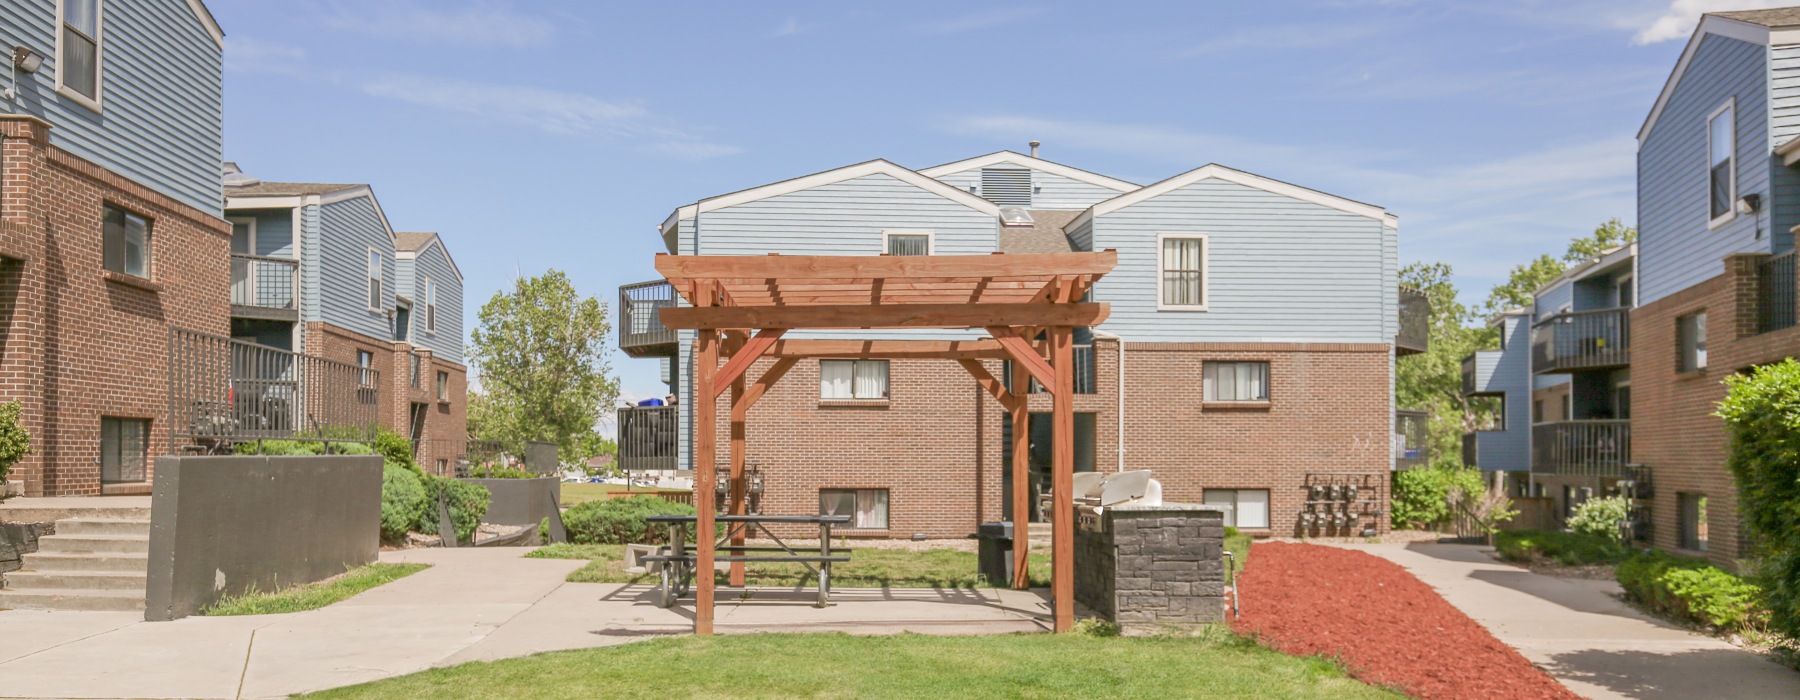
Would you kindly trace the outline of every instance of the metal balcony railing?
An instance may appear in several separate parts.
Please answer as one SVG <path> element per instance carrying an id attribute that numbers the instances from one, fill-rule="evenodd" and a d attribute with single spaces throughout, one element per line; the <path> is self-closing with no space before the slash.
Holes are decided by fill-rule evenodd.
<path id="1" fill-rule="evenodd" d="M 169 346 L 170 433 L 178 450 L 182 444 L 204 443 L 215 448 L 249 440 L 303 437 L 326 440 L 373 441 L 379 414 L 381 381 L 377 370 L 190 330 L 171 328 Z"/>
<path id="2" fill-rule="evenodd" d="M 1558 373 L 1574 370 L 1624 367 L 1630 364 L 1630 340 L 1629 309 L 1625 308 L 1606 309 L 1563 313 L 1552 316 L 1533 326 L 1532 333 L 1533 372 L 1537 374 Z"/>
<path id="3" fill-rule="evenodd" d="M 1423 410 L 1400 409 L 1395 411 L 1395 469 L 1407 469 L 1428 466 L 1430 458 L 1428 425 L 1429 413 Z"/>
<path id="4" fill-rule="evenodd" d="M 1072 347 L 1072 355 L 1074 363 L 1074 386 L 1076 394 L 1093 394 L 1097 392 L 1097 372 L 1094 346 L 1090 344 L 1077 344 Z M 1013 361 L 1003 362 L 1001 380 L 1008 387 L 1012 386 Z M 1033 378 L 1029 383 L 1029 393 L 1035 394 L 1044 392 L 1043 387 Z"/>
<path id="5" fill-rule="evenodd" d="M 1474 468 L 1479 466 L 1477 458 L 1478 454 L 1478 433 L 1470 432 L 1462 435 L 1462 462 L 1465 467 Z"/>
<path id="6" fill-rule="evenodd" d="M 617 433 L 618 462 L 621 469 L 627 472 L 654 470 L 678 470 L 679 438 L 679 412 L 676 406 L 621 407 L 617 412 Z"/>
<path id="7" fill-rule="evenodd" d="M 1472 353 L 1462 359 L 1462 372 L 1461 391 L 1464 396 L 1476 393 L 1478 388 L 1477 381 L 1477 353 Z"/>
<path id="8" fill-rule="evenodd" d="M 1431 319 L 1431 309 L 1429 298 L 1422 291 L 1403 285 L 1398 288 L 1399 326 L 1398 332 L 1394 339 L 1396 353 L 1403 356 L 1426 352 L 1429 347 L 1429 338 Z"/>
<path id="9" fill-rule="evenodd" d="M 618 308 L 619 348 L 628 355 L 634 357 L 672 357 L 676 355 L 677 333 L 661 324 L 659 314 L 661 309 L 678 305 L 678 298 L 672 285 L 665 281 L 659 280 L 620 286 Z"/>
<path id="10" fill-rule="evenodd" d="M 1758 332 L 1763 333 L 1795 327 L 1797 318 L 1796 277 L 1796 252 L 1792 250 L 1764 259 L 1758 265 Z"/>
<path id="11" fill-rule="evenodd" d="M 297 310 L 299 269 L 297 259 L 234 254 L 231 258 L 231 277 L 230 302 L 233 306 L 292 311 Z"/>
<path id="12" fill-rule="evenodd" d="M 1623 477 L 1630 460 L 1630 420 L 1576 420 L 1533 425 L 1532 433 L 1532 468 L 1534 472 L 1570 476 Z"/>

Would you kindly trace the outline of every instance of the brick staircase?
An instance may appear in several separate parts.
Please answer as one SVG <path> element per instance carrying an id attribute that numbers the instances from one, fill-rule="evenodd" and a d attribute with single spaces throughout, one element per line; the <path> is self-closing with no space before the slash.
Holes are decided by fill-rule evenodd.
<path id="1" fill-rule="evenodd" d="M 0 575 L 0 608 L 100 611 L 142 611 L 145 607 L 147 560 L 150 525 L 150 509 L 146 507 L 85 508 L 56 519 L 55 533 L 38 539 L 38 552 L 23 555 L 23 569 Z M 8 511 L 8 517 L 18 517 L 19 513 Z"/>

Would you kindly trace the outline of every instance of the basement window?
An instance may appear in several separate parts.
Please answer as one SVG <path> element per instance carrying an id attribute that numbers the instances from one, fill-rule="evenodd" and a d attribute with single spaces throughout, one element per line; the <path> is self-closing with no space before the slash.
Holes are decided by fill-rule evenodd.
<path id="1" fill-rule="evenodd" d="M 126 483 L 147 481 L 147 450 L 150 421 L 143 419 L 101 417 L 101 479 L 103 483 Z"/>
<path id="2" fill-rule="evenodd" d="M 1269 491 L 1265 489 L 1205 489 L 1203 495 L 1203 504 L 1213 506 L 1224 506 L 1229 508 L 1225 516 L 1225 526 L 1247 529 L 1265 529 L 1270 527 L 1269 514 Z"/>
<path id="3" fill-rule="evenodd" d="M 884 489 L 822 489 L 820 493 L 820 515 L 850 515 L 853 519 L 848 527 L 859 529 L 888 529 L 888 491 Z"/>

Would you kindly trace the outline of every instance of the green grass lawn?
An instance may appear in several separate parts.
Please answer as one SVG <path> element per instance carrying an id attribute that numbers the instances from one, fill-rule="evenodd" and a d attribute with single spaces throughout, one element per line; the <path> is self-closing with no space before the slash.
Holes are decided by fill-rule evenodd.
<path id="1" fill-rule="evenodd" d="M 352 569 L 342 575 L 326 581 L 302 585 L 272 592 L 255 592 L 223 599 L 202 611 L 201 615 L 218 616 L 256 615 L 298 612 L 316 609 L 344 600 L 357 594 L 428 568 L 426 564 L 396 564 L 376 563 Z"/>
<path id="2" fill-rule="evenodd" d="M 950 549 L 913 550 L 857 548 L 852 544 L 851 562 L 833 565 L 832 582 L 834 587 L 865 588 L 987 588 L 987 583 L 978 575 L 976 554 Z M 587 559 L 591 563 L 569 575 L 567 581 L 591 583 L 656 583 L 656 576 L 626 573 L 623 567 L 623 545 L 589 545 L 557 544 L 544 547 L 526 555 L 536 558 Z M 817 579 L 799 564 L 777 563 L 752 563 L 746 565 L 746 584 L 756 586 L 789 586 L 815 583 Z M 1050 559 L 1047 554 L 1032 553 L 1030 560 L 1032 586 L 1049 586 Z M 726 575 L 721 572 L 715 580 L 724 583 Z"/>
<path id="3" fill-rule="evenodd" d="M 589 501 L 611 499 L 625 493 L 628 489 L 624 485 L 595 483 L 563 483 L 561 487 L 561 507 L 571 507 Z M 632 486 L 628 490 L 633 494 L 652 494 L 664 491 L 680 491 L 641 486 Z"/>
<path id="4" fill-rule="evenodd" d="M 1328 698 L 1332 700 L 1394 699 L 1403 697 L 1350 679 L 1329 660 L 1285 656 L 1219 630 L 1195 637 L 1122 638 L 1040 634 L 992 636 L 851 636 L 843 634 L 762 634 L 738 636 L 664 638 L 607 648 L 552 653 L 495 662 L 477 662 L 303 696 L 311 698 L 447 697 L 468 698 L 777 698 L 806 697 L 903 698 Z"/>

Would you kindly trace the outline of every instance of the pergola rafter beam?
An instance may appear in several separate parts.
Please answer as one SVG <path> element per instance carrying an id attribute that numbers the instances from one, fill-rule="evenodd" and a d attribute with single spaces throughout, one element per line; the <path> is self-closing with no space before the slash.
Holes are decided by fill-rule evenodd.
<path id="1" fill-rule="evenodd" d="M 743 346 L 719 372 L 711 399 L 715 399 L 722 394 L 726 385 L 736 381 L 758 358 L 787 331 L 781 328 L 759 330 L 756 335 L 745 342 Z"/>
<path id="2" fill-rule="evenodd" d="M 1055 382 L 1054 377 L 1055 371 L 1050 363 L 1046 362 L 1034 347 L 1011 329 L 1003 327 L 992 327 L 988 330 L 1002 346 L 1006 348 L 1015 364 L 1036 380 L 1041 387 L 1048 391 L 1054 391 Z"/>
<path id="3" fill-rule="evenodd" d="M 1011 355 L 998 341 L 988 340 L 946 341 L 890 340 L 783 339 L 775 342 L 763 353 L 763 357 L 804 359 L 821 358 L 872 359 L 1010 359 Z"/>
<path id="4" fill-rule="evenodd" d="M 875 279 L 967 277 L 972 278 L 1022 276 L 1044 270 L 1066 275 L 1105 275 L 1118 263 L 1116 251 L 1095 252 L 945 256 L 677 256 L 658 254 L 655 263 L 657 271 L 669 279 L 805 280 L 810 279 Z"/>
<path id="5" fill-rule="evenodd" d="M 1017 396 L 1008 391 L 999 380 L 994 377 L 978 360 L 968 359 L 962 359 L 957 361 L 976 380 L 978 384 L 992 396 L 1008 411 L 1009 415 L 1021 408 L 1021 404 Z"/>
<path id="6" fill-rule="evenodd" d="M 1067 304 L 927 304 L 785 306 L 666 307 L 659 310 L 661 322 L 670 329 L 775 328 L 846 329 L 921 328 L 978 328 L 998 326 L 1094 326 L 1104 321 L 1110 313 L 1106 304 L 1072 303 Z"/>

